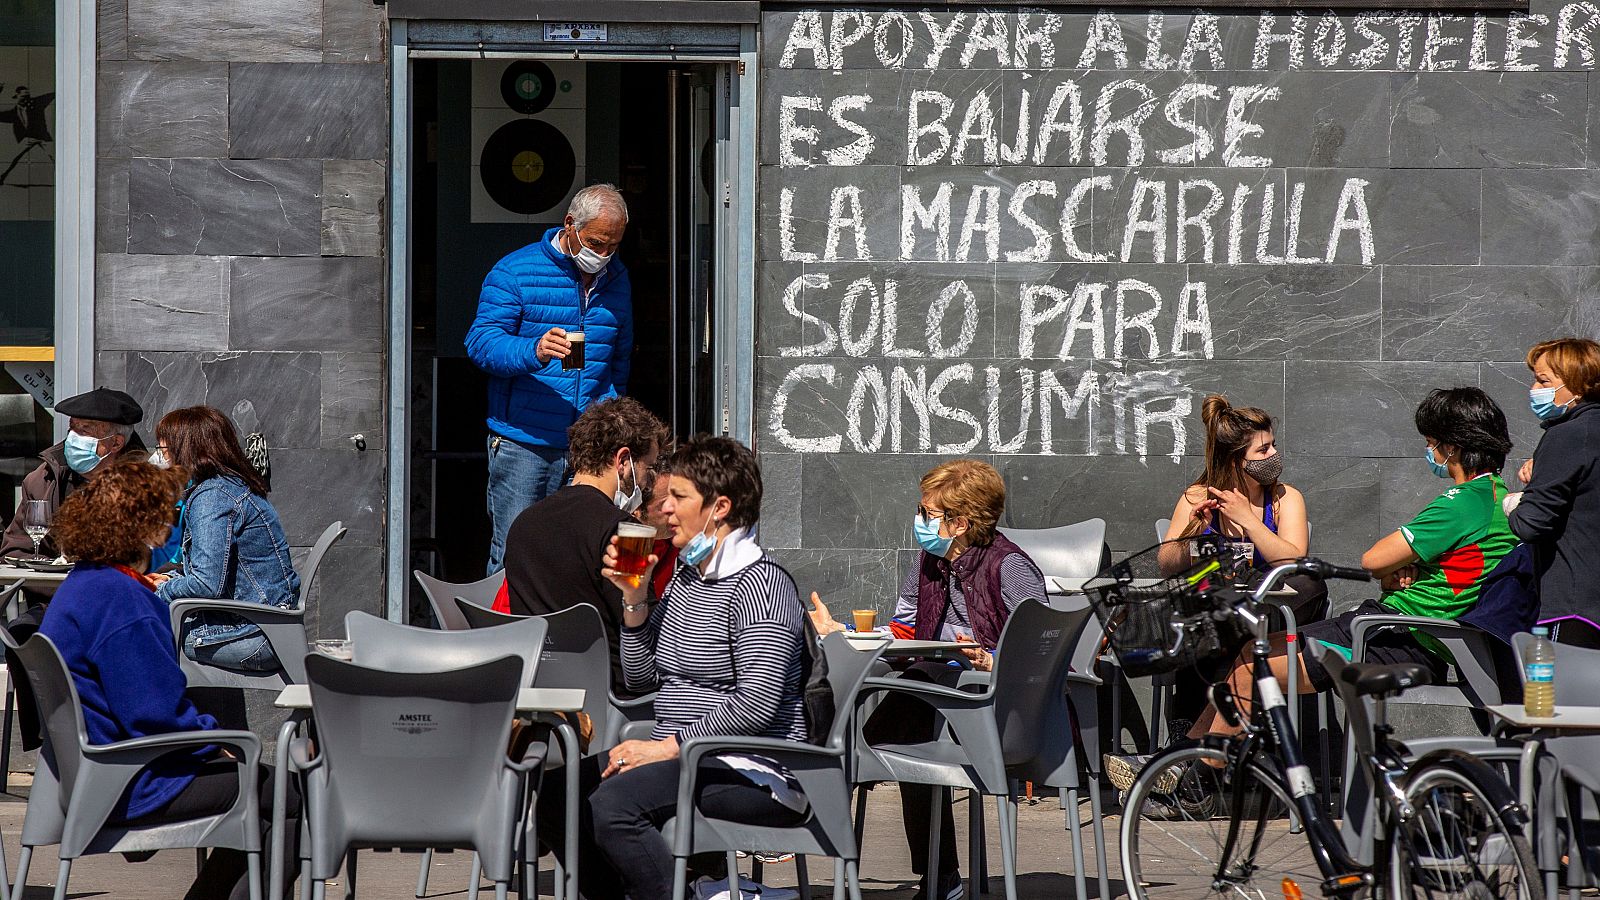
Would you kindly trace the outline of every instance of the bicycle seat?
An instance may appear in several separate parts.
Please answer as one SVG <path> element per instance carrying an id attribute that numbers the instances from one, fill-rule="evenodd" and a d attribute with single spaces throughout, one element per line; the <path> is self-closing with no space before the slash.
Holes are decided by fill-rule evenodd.
<path id="1" fill-rule="evenodd" d="M 1415 663 L 1384 664 L 1380 663 L 1349 663 L 1340 671 L 1339 676 L 1341 680 L 1354 686 L 1359 696 L 1398 694 L 1408 688 L 1431 684 L 1431 672 L 1427 666 Z"/>

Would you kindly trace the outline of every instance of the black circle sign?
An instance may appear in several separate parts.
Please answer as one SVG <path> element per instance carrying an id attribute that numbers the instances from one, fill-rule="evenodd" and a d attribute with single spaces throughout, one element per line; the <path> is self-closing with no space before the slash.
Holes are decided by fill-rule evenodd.
<path id="1" fill-rule="evenodd" d="M 521 60 L 512 63 L 503 71 L 500 83 L 500 92 L 503 99 L 511 109 L 524 114 L 535 114 L 547 108 L 555 97 L 556 83 L 553 72 L 545 63 L 532 60 Z"/>
<path id="2" fill-rule="evenodd" d="M 576 176 L 574 150 L 560 130 L 546 122 L 533 119 L 522 119 L 507 123 L 494 132 L 485 143 L 480 156 L 480 177 L 487 192 L 494 201 L 511 212 L 526 215 L 544 211 L 559 203 L 569 192 Z"/>

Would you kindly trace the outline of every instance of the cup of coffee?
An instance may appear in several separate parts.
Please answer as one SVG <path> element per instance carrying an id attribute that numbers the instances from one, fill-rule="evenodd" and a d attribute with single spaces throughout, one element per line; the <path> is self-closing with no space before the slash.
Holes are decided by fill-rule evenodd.
<path id="1" fill-rule="evenodd" d="M 875 631 L 877 611 L 870 609 L 857 609 L 852 611 L 855 631 L 863 633 Z"/>
<path id="2" fill-rule="evenodd" d="M 581 331 L 570 331 L 565 335 L 571 346 L 568 354 L 563 360 L 562 368 L 566 370 L 581 369 L 585 364 L 585 334 Z"/>
<path id="3" fill-rule="evenodd" d="M 657 532 L 654 527 L 636 522 L 626 521 L 618 524 L 616 534 L 617 562 L 614 570 L 626 576 L 632 586 L 638 587 L 649 565 L 649 559 Z"/>
<path id="4" fill-rule="evenodd" d="M 325 639 L 312 642 L 311 647 L 313 651 L 339 660 L 348 661 L 353 660 L 355 642 L 347 639 Z"/>

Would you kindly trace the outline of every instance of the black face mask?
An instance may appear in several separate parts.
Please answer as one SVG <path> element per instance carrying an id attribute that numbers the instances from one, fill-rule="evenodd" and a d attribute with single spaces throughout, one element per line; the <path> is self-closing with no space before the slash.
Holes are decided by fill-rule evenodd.
<path id="1" fill-rule="evenodd" d="M 1269 486 L 1278 483 L 1284 467 L 1283 456 L 1280 451 L 1267 459 L 1248 460 L 1243 463 L 1243 469 L 1246 474 L 1258 483 L 1264 486 Z"/>

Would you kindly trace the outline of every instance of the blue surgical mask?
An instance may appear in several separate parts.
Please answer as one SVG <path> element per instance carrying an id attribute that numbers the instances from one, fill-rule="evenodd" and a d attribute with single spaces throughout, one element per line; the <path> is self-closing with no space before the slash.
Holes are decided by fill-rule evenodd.
<path id="1" fill-rule="evenodd" d="M 67 463 L 71 469 L 81 475 L 85 475 L 94 470 L 102 461 L 98 451 L 99 440 L 70 430 L 65 440 L 64 453 Z"/>
<path id="2" fill-rule="evenodd" d="M 689 565 L 697 565 L 707 558 L 715 548 L 717 542 L 715 536 L 709 531 L 715 527 L 715 519 L 708 519 L 707 530 L 697 534 L 686 543 L 679 553 L 679 558 Z"/>
<path id="3" fill-rule="evenodd" d="M 942 558 L 948 554 L 953 538 L 941 536 L 940 531 L 943 517 L 929 519 L 919 515 L 914 518 L 913 528 L 916 541 L 920 548 L 931 555 Z"/>
<path id="4" fill-rule="evenodd" d="M 1553 387 L 1530 389 L 1529 394 L 1531 411 L 1541 420 L 1555 419 L 1565 413 L 1567 409 L 1567 404 L 1557 405 L 1553 400 L 1559 388 Z"/>
<path id="5" fill-rule="evenodd" d="M 1445 462 L 1436 461 L 1434 447 L 1425 447 L 1425 452 L 1424 457 L 1433 473 L 1440 478 L 1450 478 L 1451 476 L 1447 463 L 1450 456 L 1446 455 Z"/>

